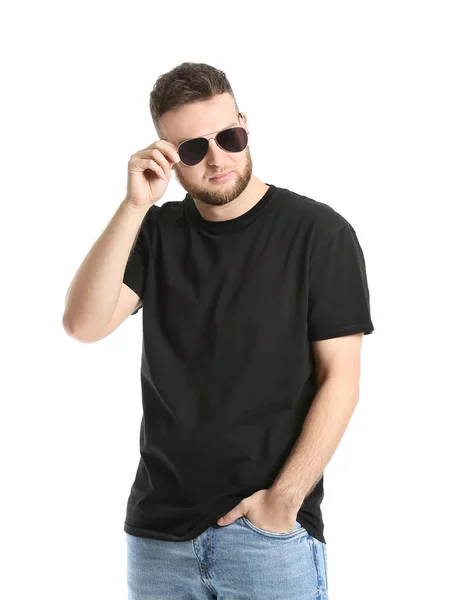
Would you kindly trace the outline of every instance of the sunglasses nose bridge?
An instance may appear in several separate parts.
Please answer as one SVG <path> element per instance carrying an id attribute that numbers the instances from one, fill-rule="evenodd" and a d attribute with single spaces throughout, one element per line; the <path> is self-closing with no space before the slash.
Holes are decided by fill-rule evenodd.
<path id="1" fill-rule="evenodd" d="M 209 150 L 210 143 L 213 139 L 215 141 L 216 145 L 220 147 L 218 143 L 217 142 L 217 137 L 218 133 L 214 134 L 210 134 L 209 136 L 205 136 L 206 141 L 207 140 L 208 144 L 208 148 Z"/>
<path id="2" fill-rule="evenodd" d="M 205 157 L 208 153 L 210 149 L 210 142 L 213 141 L 214 141 L 217 147 L 218 148 L 223 151 L 225 151 L 224 150 L 217 141 L 217 139 L 218 133 L 214 134 L 209 135 L 211 136 L 205 136 L 205 138 L 207 141 L 207 150 L 205 154 Z"/>

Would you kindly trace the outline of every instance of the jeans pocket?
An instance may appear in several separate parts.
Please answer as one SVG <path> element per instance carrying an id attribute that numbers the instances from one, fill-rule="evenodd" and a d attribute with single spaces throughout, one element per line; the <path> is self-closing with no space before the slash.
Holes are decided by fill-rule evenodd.
<path id="1" fill-rule="evenodd" d="M 241 517 L 243 522 L 247 527 L 268 537 L 274 538 L 272 537 L 283 538 L 290 537 L 299 533 L 300 532 L 307 532 L 297 520 L 294 528 L 291 532 L 285 533 L 281 533 L 271 532 L 261 529 L 255 525 L 248 519 L 245 516 Z"/>

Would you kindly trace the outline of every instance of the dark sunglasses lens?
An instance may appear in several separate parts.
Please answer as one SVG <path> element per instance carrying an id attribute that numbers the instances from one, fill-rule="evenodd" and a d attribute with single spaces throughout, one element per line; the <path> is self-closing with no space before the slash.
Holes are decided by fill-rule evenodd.
<path id="1" fill-rule="evenodd" d="M 240 152 L 246 148 L 248 139 L 247 133 L 245 129 L 241 127 L 235 127 L 223 131 L 218 134 L 217 139 L 218 142 L 223 149 L 230 152 Z"/>
<path id="2" fill-rule="evenodd" d="M 206 154 L 208 150 L 208 141 L 204 138 L 198 138 L 191 140 L 187 141 L 180 145 L 178 152 L 181 160 L 184 164 L 189 166 L 193 166 L 197 164 L 202 161 Z"/>

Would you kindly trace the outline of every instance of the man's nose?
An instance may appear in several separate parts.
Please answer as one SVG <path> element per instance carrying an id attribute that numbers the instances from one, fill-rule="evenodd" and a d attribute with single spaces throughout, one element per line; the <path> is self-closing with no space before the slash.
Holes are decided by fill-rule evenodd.
<path id="1" fill-rule="evenodd" d="M 208 140 L 209 145 L 207 154 L 206 157 L 207 161 L 220 159 L 226 151 L 222 149 L 214 138 L 212 138 Z"/>

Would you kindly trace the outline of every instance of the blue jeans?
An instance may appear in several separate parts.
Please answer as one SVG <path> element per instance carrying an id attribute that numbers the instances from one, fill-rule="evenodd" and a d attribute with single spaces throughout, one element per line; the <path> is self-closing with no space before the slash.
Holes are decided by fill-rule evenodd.
<path id="1" fill-rule="evenodd" d="M 128 600 L 313 600 L 328 600 L 326 545 L 312 536 L 297 522 L 294 530 L 289 533 L 273 533 L 259 529 L 244 516 L 229 525 L 221 526 L 215 524 L 191 541 L 176 542 L 132 536 L 125 532 L 127 544 L 127 574 Z"/>

